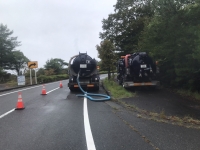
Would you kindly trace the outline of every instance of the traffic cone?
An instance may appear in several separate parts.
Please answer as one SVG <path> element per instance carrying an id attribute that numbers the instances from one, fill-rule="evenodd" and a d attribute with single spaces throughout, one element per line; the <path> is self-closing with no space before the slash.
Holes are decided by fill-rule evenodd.
<path id="1" fill-rule="evenodd" d="M 42 93 L 41 95 L 48 95 L 46 93 L 45 86 L 43 84 Z"/>
<path id="2" fill-rule="evenodd" d="M 16 110 L 20 110 L 25 109 L 22 99 L 22 96 L 20 91 L 18 94 L 18 99 L 16 107 L 15 111 Z"/>
<path id="3" fill-rule="evenodd" d="M 60 82 L 60 88 L 62 88 L 63 87 L 62 82 L 61 80 Z"/>

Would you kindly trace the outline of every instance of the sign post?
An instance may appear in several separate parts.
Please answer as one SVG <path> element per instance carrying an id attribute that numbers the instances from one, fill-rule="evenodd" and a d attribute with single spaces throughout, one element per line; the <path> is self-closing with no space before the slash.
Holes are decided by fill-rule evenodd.
<path id="1" fill-rule="evenodd" d="M 35 82 L 37 85 L 37 80 L 36 69 L 35 70 Z"/>
<path id="2" fill-rule="evenodd" d="M 30 82 L 32 86 L 32 78 L 31 71 L 33 68 L 38 68 L 38 62 L 36 61 L 30 61 L 32 62 L 28 62 L 28 66 L 30 70 Z M 36 69 L 35 70 L 35 82 L 37 85 L 37 78 L 36 73 Z"/>
<path id="3" fill-rule="evenodd" d="M 32 69 L 30 69 L 30 83 L 32 86 L 32 74 L 31 76 Z"/>

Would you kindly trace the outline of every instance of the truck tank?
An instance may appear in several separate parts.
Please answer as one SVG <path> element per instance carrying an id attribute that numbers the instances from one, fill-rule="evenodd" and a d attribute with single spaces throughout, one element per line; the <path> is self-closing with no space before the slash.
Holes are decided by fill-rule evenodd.
<path id="1" fill-rule="evenodd" d="M 130 54 L 125 55 L 127 56 L 122 56 L 121 59 L 118 60 L 117 67 L 118 74 L 117 78 L 119 82 L 119 84 L 121 84 L 126 87 L 133 86 L 155 86 L 160 84 L 159 81 L 156 81 L 156 77 L 158 72 L 157 69 L 156 63 L 154 62 L 150 56 L 148 56 L 146 52 L 136 52 L 138 53 Z"/>
<path id="2" fill-rule="evenodd" d="M 79 78 L 81 87 L 85 89 L 90 89 L 99 90 L 99 81 L 100 79 L 99 74 L 97 68 L 97 64 L 96 60 L 91 58 L 87 53 L 79 53 L 79 54 L 72 57 L 69 62 L 69 68 L 68 66 L 69 74 L 69 81 L 68 86 L 72 92 L 73 91 L 77 89 L 78 89 L 78 85 L 76 79 L 77 79 L 77 75 L 79 74 Z"/>

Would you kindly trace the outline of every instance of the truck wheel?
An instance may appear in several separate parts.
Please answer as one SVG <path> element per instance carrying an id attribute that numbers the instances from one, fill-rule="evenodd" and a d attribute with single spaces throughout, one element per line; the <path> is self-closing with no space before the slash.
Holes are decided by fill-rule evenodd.
<path id="1" fill-rule="evenodd" d="M 99 91 L 99 85 L 97 88 L 96 86 L 94 90 L 96 91 Z"/>
<path id="2" fill-rule="evenodd" d="M 118 79 L 118 84 L 121 85 L 122 85 L 123 81 L 120 79 L 119 81 Z"/>
<path id="3" fill-rule="evenodd" d="M 72 88 L 69 88 L 72 93 L 73 91 L 74 93 L 75 89 L 71 87 Z"/>

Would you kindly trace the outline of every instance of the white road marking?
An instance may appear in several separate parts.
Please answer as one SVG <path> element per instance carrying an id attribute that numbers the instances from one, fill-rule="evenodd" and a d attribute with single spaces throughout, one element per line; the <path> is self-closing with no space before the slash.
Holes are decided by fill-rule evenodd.
<path id="1" fill-rule="evenodd" d="M 17 93 L 18 92 L 27 90 L 39 87 L 43 86 L 43 85 L 39 85 L 37 86 L 36 86 L 29 88 L 19 90 L 7 93 L 3 94 L 0 95 L 0 97 L 3 96 L 8 95 L 13 93 Z M 55 81 L 54 83 L 44 84 L 44 85 L 55 84 Z"/>
<path id="2" fill-rule="evenodd" d="M 0 97 L 3 96 L 7 95 L 18 92 L 27 90 L 31 89 L 42 86 L 43 85 L 38 85 L 40 86 L 36 86 L 29 88 L 23 89 L 11 92 L 3 94 L 0 95 Z"/>
<path id="3" fill-rule="evenodd" d="M 0 116 L 0 119 L 4 117 L 14 111 L 16 109 L 13 109 L 5 113 Z"/>
<path id="4" fill-rule="evenodd" d="M 96 149 L 93 138 L 90 125 L 88 114 L 87 102 L 87 98 L 85 96 L 84 98 L 84 107 L 83 105 L 84 109 L 83 107 L 84 115 L 84 122 L 85 132 L 87 147 L 88 150 L 96 150 Z"/>
<path id="5" fill-rule="evenodd" d="M 47 94 L 60 88 L 61 87 L 58 87 L 48 92 L 45 93 Z"/>
<path id="6" fill-rule="evenodd" d="M 18 92 L 23 91 L 30 89 L 31 89 L 42 86 L 44 85 L 38 85 L 40 86 L 36 86 L 29 88 L 23 89 L 11 92 L 0 95 L 1 96 L 7 95 Z M 0 119 L 13 112 L 14 110 L 15 112 L 15 108 L 5 113 L 0 116 Z M 60 88 L 59 86 L 58 88 L 56 88 L 48 92 L 47 93 L 47 94 Z M 50 83 L 48 84 L 52 84 L 54 83 Z"/>

